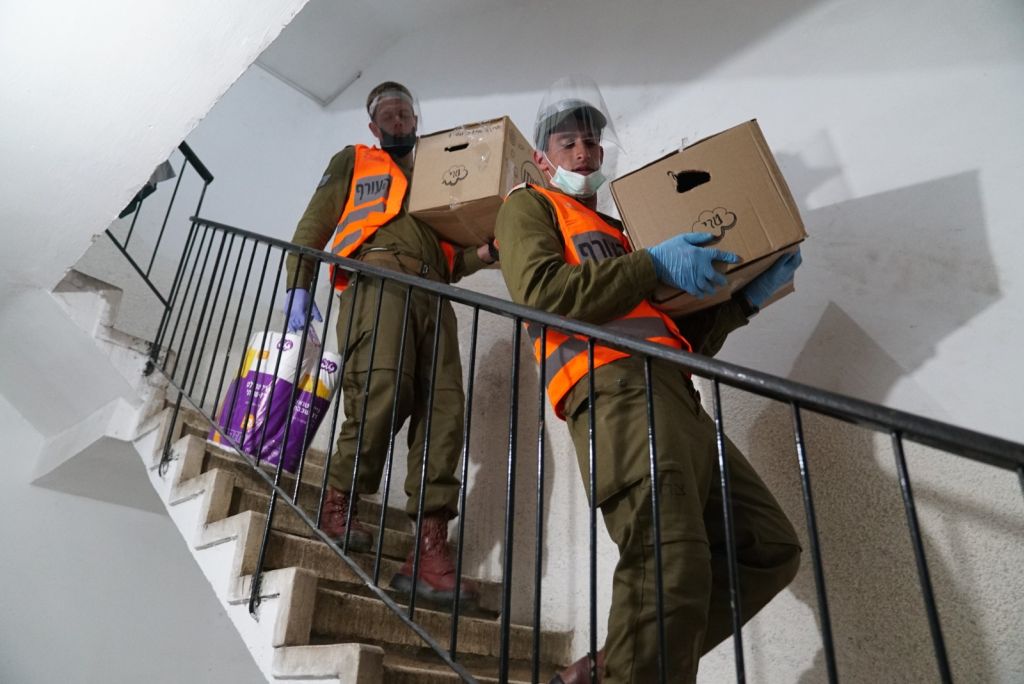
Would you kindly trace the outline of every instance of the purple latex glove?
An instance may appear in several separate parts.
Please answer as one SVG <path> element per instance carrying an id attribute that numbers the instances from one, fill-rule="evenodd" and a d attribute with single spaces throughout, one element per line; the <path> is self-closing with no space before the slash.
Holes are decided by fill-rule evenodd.
<path id="1" fill-rule="evenodd" d="M 288 317 L 288 332 L 295 332 L 306 327 L 307 323 L 306 316 L 306 311 L 310 298 L 309 290 L 302 288 L 294 288 L 286 292 L 282 310 Z M 319 322 L 323 320 L 315 302 L 312 302 L 311 312 L 313 320 Z"/>

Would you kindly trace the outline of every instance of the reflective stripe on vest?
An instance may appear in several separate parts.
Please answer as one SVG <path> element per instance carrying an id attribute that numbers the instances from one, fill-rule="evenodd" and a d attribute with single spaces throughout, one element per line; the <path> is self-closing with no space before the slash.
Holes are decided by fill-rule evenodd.
<path id="1" fill-rule="evenodd" d="M 590 258 L 599 260 L 629 253 L 632 249 L 622 232 L 609 225 L 594 212 L 567 195 L 534 186 L 530 186 L 548 199 L 555 212 L 565 247 L 563 256 L 567 264 L 577 265 Z M 545 363 L 545 382 L 549 399 L 557 416 L 565 420 L 564 404 L 569 391 L 588 374 L 588 338 L 548 329 L 546 336 Z M 601 326 L 611 331 L 679 349 L 693 350 L 669 317 L 644 300 L 625 315 Z M 630 356 L 625 352 L 595 344 L 594 351 L 594 368 Z M 533 341 L 535 355 L 539 363 L 541 359 L 540 325 L 528 323 L 526 327 Z"/>
<path id="2" fill-rule="evenodd" d="M 379 228 L 397 216 L 401 211 L 408 184 L 405 175 L 386 152 L 375 147 L 356 145 L 351 186 L 330 247 L 331 253 L 343 257 L 349 257 Z M 331 274 L 337 290 L 344 290 L 348 283 L 348 272 L 332 267 Z"/>

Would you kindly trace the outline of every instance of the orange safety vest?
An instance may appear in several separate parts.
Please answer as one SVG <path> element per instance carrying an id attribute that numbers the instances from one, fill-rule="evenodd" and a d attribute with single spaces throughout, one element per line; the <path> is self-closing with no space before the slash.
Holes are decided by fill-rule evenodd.
<path id="1" fill-rule="evenodd" d="M 633 250 L 624 234 L 604 221 L 598 214 L 567 195 L 530 185 L 533 189 L 545 196 L 555 210 L 564 245 L 564 260 L 571 265 L 580 265 L 583 260 L 608 258 L 628 253 Z M 545 365 L 545 381 L 548 395 L 557 416 L 564 420 L 564 403 L 570 390 L 588 374 L 588 343 L 586 337 L 548 329 L 546 336 Z M 692 351 L 692 347 L 669 317 L 644 300 L 626 314 L 601 326 L 613 331 L 679 349 Z M 595 368 L 630 355 L 625 352 L 595 344 L 593 364 Z M 526 327 L 533 340 L 535 356 L 540 364 L 541 356 L 540 325 L 528 323 Z"/>
<path id="2" fill-rule="evenodd" d="M 376 147 L 356 145 L 351 187 L 329 249 L 332 254 L 343 257 L 349 257 L 382 226 L 386 224 L 400 214 L 408 185 L 405 175 L 388 153 Z M 348 286 L 349 273 L 331 266 L 331 276 L 337 290 L 342 291 Z M 439 239 L 450 273 L 454 270 L 455 247 L 449 243 Z"/>

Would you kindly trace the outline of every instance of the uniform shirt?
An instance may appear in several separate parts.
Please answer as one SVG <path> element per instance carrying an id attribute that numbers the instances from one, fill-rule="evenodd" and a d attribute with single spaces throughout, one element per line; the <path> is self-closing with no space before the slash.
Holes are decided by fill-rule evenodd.
<path id="1" fill-rule="evenodd" d="M 375 231 L 352 256 L 356 259 L 360 252 L 370 247 L 390 249 L 419 260 L 441 275 L 448 282 L 454 282 L 486 266 L 476 254 L 476 248 L 472 247 L 456 252 L 453 272 L 449 273 L 447 264 L 436 233 L 426 224 L 407 213 L 408 191 L 403 199 L 401 213 Z M 328 243 L 335 231 L 351 188 L 356 149 L 350 145 L 333 156 L 296 229 L 292 241 L 297 244 L 322 250 Z M 295 281 L 297 287 L 308 289 L 311 283 L 315 264 L 304 258 L 297 280 L 293 281 L 297 256 L 289 255 L 287 260 L 288 288 Z"/>
<path id="2" fill-rule="evenodd" d="M 513 301 L 584 322 L 601 325 L 627 314 L 643 300 L 651 297 L 658 282 L 653 262 L 646 249 L 620 256 L 598 260 L 590 259 L 576 266 L 566 263 L 564 242 L 553 208 L 540 193 L 528 188 L 511 193 L 499 211 L 495 232 L 500 251 L 502 273 Z M 724 303 L 674 320 L 682 333 L 693 346 L 693 352 L 711 356 L 719 351 L 729 332 L 748 323 L 738 300 L 734 298 Z M 622 231 L 622 223 L 602 215 L 602 219 Z"/>

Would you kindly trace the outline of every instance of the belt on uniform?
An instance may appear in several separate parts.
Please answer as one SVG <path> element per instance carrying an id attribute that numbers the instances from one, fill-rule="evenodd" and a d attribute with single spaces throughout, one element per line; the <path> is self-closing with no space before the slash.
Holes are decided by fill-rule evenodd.
<path id="1" fill-rule="evenodd" d="M 425 278 L 440 283 L 446 282 L 436 270 L 418 259 L 386 248 L 368 249 L 357 257 L 362 262 L 371 264 Z"/>

